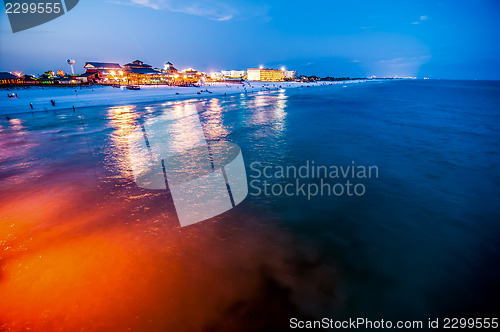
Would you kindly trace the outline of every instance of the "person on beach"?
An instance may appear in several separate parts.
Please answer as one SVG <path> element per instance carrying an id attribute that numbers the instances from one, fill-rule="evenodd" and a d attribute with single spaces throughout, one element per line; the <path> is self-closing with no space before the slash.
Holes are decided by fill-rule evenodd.
<path id="1" fill-rule="evenodd" d="M 33 111 L 34 109 L 34 108 L 32 104 L 33 103 L 30 103 L 30 107 Z"/>
<path id="2" fill-rule="evenodd" d="M 50 101 L 53 107 L 54 105 L 55 107 L 55 101 L 51 99 Z"/>

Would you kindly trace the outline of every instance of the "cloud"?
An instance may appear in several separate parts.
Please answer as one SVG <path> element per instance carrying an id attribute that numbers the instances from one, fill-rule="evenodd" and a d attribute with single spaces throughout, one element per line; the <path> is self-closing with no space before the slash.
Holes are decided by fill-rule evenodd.
<path id="1" fill-rule="evenodd" d="M 217 21 L 226 21 L 237 18 L 241 18 L 261 16 L 262 17 L 267 18 L 268 6 L 260 5 L 249 7 L 237 1 L 209 0 L 130 0 L 126 3 L 118 3 L 126 5 L 129 4 L 147 7 L 156 10 L 164 10 L 198 16 Z"/>
<path id="2" fill-rule="evenodd" d="M 419 21 L 412 22 L 411 24 L 417 25 L 424 21 L 427 21 L 428 20 L 428 16 L 424 15 L 422 15 L 421 17 L 420 15 Z"/>

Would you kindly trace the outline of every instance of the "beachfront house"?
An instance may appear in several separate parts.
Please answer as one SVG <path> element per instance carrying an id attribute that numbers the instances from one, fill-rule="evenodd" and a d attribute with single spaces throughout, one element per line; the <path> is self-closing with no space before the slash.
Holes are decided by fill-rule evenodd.
<path id="1" fill-rule="evenodd" d="M 7 72 L 0 72 L 0 85 L 4 85 L 17 84 L 19 83 L 20 79 L 18 76 L 11 74 Z"/>
<path id="2" fill-rule="evenodd" d="M 188 68 L 179 72 L 179 73 L 175 78 L 175 84 L 188 84 L 188 85 L 197 83 L 206 78 L 205 74 L 196 70 L 192 68 Z"/>
<path id="3" fill-rule="evenodd" d="M 167 83 L 167 79 L 166 75 L 161 72 L 157 69 L 153 69 L 151 65 L 145 64 L 141 60 L 136 60 L 132 62 L 124 65 L 123 71 L 126 84 L 133 85 L 137 85 L 158 84 Z"/>
<path id="4" fill-rule="evenodd" d="M 138 68 L 147 69 L 151 69 L 152 67 L 151 65 L 145 64 L 141 61 L 140 60 L 136 60 L 132 62 L 124 65 L 123 67 L 126 68 L 135 68 L 140 69 Z"/>
<path id="5" fill-rule="evenodd" d="M 97 83 L 98 79 L 98 73 L 96 72 L 87 72 L 80 75 L 74 75 L 75 79 L 79 80 L 82 84 L 92 84 Z"/>
<path id="6" fill-rule="evenodd" d="M 67 76 L 57 79 L 57 82 L 62 85 L 74 85 L 81 84 L 81 81 L 78 80 L 70 76 Z"/>
<path id="7" fill-rule="evenodd" d="M 164 68 L 160 71 L 163 73 L 169 77 L 169 78 L 173 78 L 176 75 L 178 75 L 178 71 L 173 65 L 171 62 L 167 62 L 166 64 L 165 62 Z"/>
<path id="8" fill-rule="evenodd" d="M 117 63 L 92 62 L 86 62 L 84 66 L 86 73 L 98 73 L 97 77 L 98 83 L 105 84 L 120 84 L 124 82 L 123 78 L 123 74 L 122 67 Z"/>

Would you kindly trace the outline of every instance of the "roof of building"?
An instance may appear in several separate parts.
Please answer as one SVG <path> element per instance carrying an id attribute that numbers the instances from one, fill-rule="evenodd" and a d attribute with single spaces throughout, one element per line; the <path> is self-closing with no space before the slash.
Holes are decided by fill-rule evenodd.
<path id="1" fill-rule="evenodd" d="M 173 72 L 175 71 L 176 72 L 178 71 L 175 67 L 171 66 L 167 68 L 163 68 L 162 71 L 166 71 Z"/>
<path id="2" fill-rule="evenodd" d="M 97 72 L 88 72 L 84 73 L 77 76 L 83 77 L 87 77 L 94 76 L 98 74 Z"/>
<path id="3" fill-rule="evenodd" d="M 198 71 L 191 68 L 187 69 L 184 70 L 180 72 L 182 73 L 198 73 Z"/>
<path id="4" fill-rule="evenodd" d="M 84 68 L 90 68 L 113 69 L 121 69 L 122 67 L 117 63 L 113 63 L 95 62 L 86 62 Z"/>
<path id="5" fill-rule="evenodd" d="M 160 72 L 151 68 L 127 68 L 126 67 L 125 72 L 129 73 L 140 74 L 160 74 Z"/>
<path id="6" fill-rule="evenodd" d="M 152 68 L 152 66 L 147 64 L 127 63 L 129 64 L 125 64 L 124 67 L 137 68 Z"/>
<path id="7" fill-rule="evenodd" d="M 23 80 L 26 81 L 36 81 L 36 78 L 30 75 L 26 74 L 27 75 L 23 75 Z"/>
<path id="8" fill-rule="evenodd" d="M 16 76 L 7 72 L 0 72 L 0 80 L 17 79 L 18 79 L 20 78 Z"/>
<path id="9" fill-rule="evenodd" d="M 148 64 L 146 64 L 139 60 L 134 60 L 133 62 L 125 64 L 124 67 L 135 68 L 152 68 L 152 66 Z"/>

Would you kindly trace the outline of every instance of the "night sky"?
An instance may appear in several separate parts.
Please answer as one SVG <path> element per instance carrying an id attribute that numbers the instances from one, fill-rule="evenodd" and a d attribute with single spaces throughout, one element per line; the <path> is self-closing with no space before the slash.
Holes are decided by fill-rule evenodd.
<path id="1" fill-rule="evenodd" d="M 226 0 L 82 0 L 75 8 L 61 17 L 37 27 L 13 34 L 5 11 L 0 15 L 0 71 L 21 71 L 25 73 L 40 74 L 47 70 L 70 70 L 65 61 L 69 57 L 76 59 L 75 72 L 82 73 L 85 61 L 117 62 L 123 64 L 138 59 L 160 68 L 169 60 L 179 69 L 190 67 L 207 72 L 263 66 L 278 68 L 284 66 L 305 75 L 362 77 L 367 76 L 411 76 L 450 79 L 500 79 L 500 0 L 453 1 L 401 1 L 343 0 L 319 1 L 278 0 L 256 1 Z"/>

